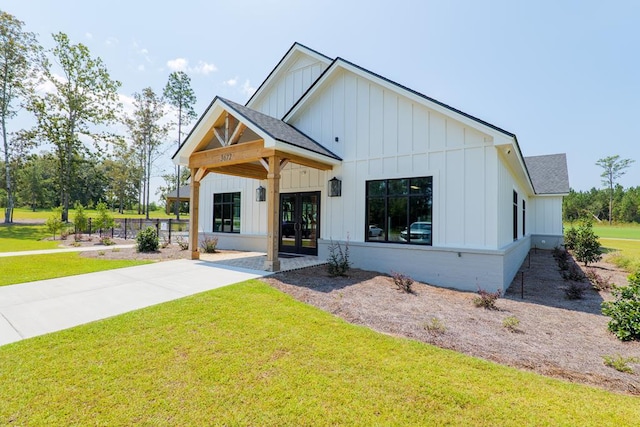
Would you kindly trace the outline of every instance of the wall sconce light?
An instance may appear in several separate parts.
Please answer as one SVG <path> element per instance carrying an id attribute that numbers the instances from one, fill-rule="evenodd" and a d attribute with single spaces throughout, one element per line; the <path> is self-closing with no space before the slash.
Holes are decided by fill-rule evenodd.
<path id="1" fill-rule="evenodd" d="M 505 152 L 508 156 L 511 152 L 511 149 L 509 148 L 508 149 L 507 148 Z"/>
<path id="2" fill-rule="evenodd" d="M 256 201 L 258 202 L 262 202 L 266 201 L 266 188 L 261 185 L 256 189 Z"/>
<path id="3" fill-rule="evenodd" d="M 336 178 L 337 177 L 333 177 L 332 179 L 328 181 L 328 193 L 329 197 L 340 197 L 341 195 L 341 180 Z"/>

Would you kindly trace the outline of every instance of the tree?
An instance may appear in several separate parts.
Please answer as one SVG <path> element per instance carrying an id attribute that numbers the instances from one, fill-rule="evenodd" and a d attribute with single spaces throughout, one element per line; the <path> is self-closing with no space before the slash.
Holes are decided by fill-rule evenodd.
<path id="1" fill-rule="evenodd" d="M 104 172 L 108 179 L 108 184 L 106 188 L 107 198 L 112 200 L 113 207 L 117 203 L 119 213 L 123 213 L 125 208 L 130 208 L 136 199 L 136 183 L 141 180 L 141 173 L 137 162 L 136 162 L 134 149 L 122 141 L 114 145 L 114 149 L 112 155 L 103 162 Z"/>
<path id="2" fill-rule="evenodd" d="M 119 104 L 117 91 L 121 83 L 111 79 L 105 66 L 100 58 L 92 58 L 88 48 L 82 44 L 71 44 L 67 35 L 61 32 L 53 35 L 56 45 L 51 52 L 63 75 L 56 75 L 47 61 L 43 74 L 55 89 L 43 96 L 34 98 L 30 104 L 30 109 L 35 113 L 37 120 L 35 132 L 39 140 L 50 143 L 54 146 L 57 159 L 62 210 L 62 221 L 67 222 L 72 180 L 80 153 L 86 148 L 80 138 L 81 134 L 93 142 L 98 150 L 98 142 L 108 141 L 112 138 L 111 134 L 95 130 L 97 126 L 110 124 L 116 121 Z"/>
<path id="3" fill-rule="evenodd" d="M 190 79 L 187 74 L 181 71 L 170 73 L 168 82 L 164 89 L 163 96 L 167 99 L 168 103 L 177 109 L 178 121 L 178 148 L 181 144 L 182 125 L 188 125 L 196 116 L 193 106 L 196 102 L 196 97 L 190 85 Z M 177 165 L 176 179 L 177 197 L 179 201 L 180 195 L 180 165 Z M 180 211 L 179 209 L 180 203 L 175 203 L 175 209 L 176 219 L 179 219 Z"/>
<path id="4" fill-rule="evenodd" d="M 161 96 L 159 98 L 151 88 L 145 88 L 141 93 L 134 93 L 134 105 L 135 109 L 131 117 L 126 117 L 125 121 L 132 139 L 136 147 L 140 166 L 143 172 L 142 177 L 142 188 L 143 198 L 142 202 L 145 206 L 146 219 L 149 219 L 149 205 L 151 170 L 154 163 L 163 153 L 162 148 L 164 142 L 171 127 L 170 123 L 162 123 L 165 113 L 165 103 Z"/>
<path id="5" fill-rule="evenodd" d="M 620 155 L 615 155 L 600 159 L 596 163 L 596 165 L 602 167 L 603 171 L 601 175 L 603 184 L 609 189 L 609 224 L 613 223 L 612 222 L 613 198 L 614 192 L 614 185 L 617 179 L 625 174 L 625 169 L 627 169 L 634 160 L 628 159 L 620 159 Z"/>
<path id="6" fill-rule="evenodd" d="M 598 262 L 602 257 L 600 249 L 600 243 L 597 235 L 593 231 L 591 221 L 585 221 L 577 230 L 575 239 L 574 248 L 573 248 L 575 256 L 578 261 L 583 262 L 586 267 L 589 263 Z"/>
<path id="7" fill-rule="evenodd" d="M 14 117 L 17 112 L 15 101 L 20 98 L 25 99 L 31 95 L 38 80 L 35 76 L 35 65 L 40 57 L 41 49 L 34 34 L 23 30 L 24 23 L 6 12 L 0 11 L 0 126 L 2 130 L 5 178 L 7 197 L 7 203 L 5 211 L 5 223 L 12 222 L 12 212 L 14 204 L 14 177 L 11 169 L 12 157 L 16 157 L 15 147 L 10 141 L 7 126 L 8 120 Z"/>

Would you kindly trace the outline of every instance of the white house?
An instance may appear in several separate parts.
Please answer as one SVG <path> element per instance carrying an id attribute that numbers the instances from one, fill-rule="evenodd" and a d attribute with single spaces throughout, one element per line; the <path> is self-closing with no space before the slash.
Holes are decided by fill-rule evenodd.
<path id="1" fill-rule="evenodd" d="M 198 235 L 209 234 L 219 237 L 219 248 L 267 251 L 266 269 L 279 270 L 279 253 L 311 254 L 326 260 L 331 242 L 348 242 L 353 266 L 388 273 L 395 270 L 427 283 L 466 290 L 506 290 L 531 247 L 552 248 L 562 242 L 562 197 L 570 192 L 565 154 L 523 157 L 516 135 L 339 58 L 332 59 L 297 43 L 292 46 L 245 106 L 216 96 L 175 155 L 173 161 L 192 169 L 191 252 L 197 259 Z"/>

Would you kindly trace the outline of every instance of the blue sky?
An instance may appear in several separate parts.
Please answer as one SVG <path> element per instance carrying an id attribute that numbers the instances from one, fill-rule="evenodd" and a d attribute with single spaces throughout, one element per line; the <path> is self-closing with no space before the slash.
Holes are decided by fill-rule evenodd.
<path id="1" fill-rule="evenodd" d="M 9 0 L 1 8 L 25 22 L 27 30 L 38 33 L 41 45 L 52 48 L 51 32 L 65 31 L 73 41 L 87 45 L 93 55 L 102 57 L 113 78 L 122 82 L 121 94 L 128 96 L 149 86 L 160 94 L 171 70 L 182 69 L 189 74 L 198 100 L 196 111 L 200 115 L 216 94 L 244 103 L 296 40 L 332 58 L 338 56 L 516 134 L 524 156 L 567 152 L 571 187 L 579 191 L 601 186 L 601 169 L 594 164 L 599 159 L 613 154 L 637 160 L 619 182 L 626 187 L 640 185 L 640 15 L 639 1 L 472 1 L 449 0 L 431 1 L 324 1 L 282 0 L 149 2 L 112 0 L 108 2 L 25 0 Z M 169 160 L 158 166 L 171 169 Z"/>

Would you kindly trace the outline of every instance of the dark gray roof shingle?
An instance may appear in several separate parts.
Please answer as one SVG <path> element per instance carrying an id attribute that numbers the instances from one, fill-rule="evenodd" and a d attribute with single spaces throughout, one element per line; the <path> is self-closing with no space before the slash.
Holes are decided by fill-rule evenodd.
<path id="1" fill-rule="evenodd" d="M 191 186 L 190 185 L 180 186 L 180 197 L 182 198 L 186 198 L 190 197 Z M 170 191 L 172 192 L 167 193 L 165 197 L 172 198 L 176 198 L 177 196 L 177 190 Z"/>
<path id="2" fill-rule="evenodd" d="M 536 194 L 560 194 L 569 193 L 570 189 L 568 176 L 568 172 L 566 154 L 557 154 L 525 157 L 524 160 L 530 176 Z"/>
<path id="3" fill-rule="evenodd" d="M 338 160 L 343 160 L 320 144 L 285 122 L 252 109 L 220 97 L 220 100 L 231 107 L 239 114 L 276 140 L 282 142 L 301 148 Z"/>

